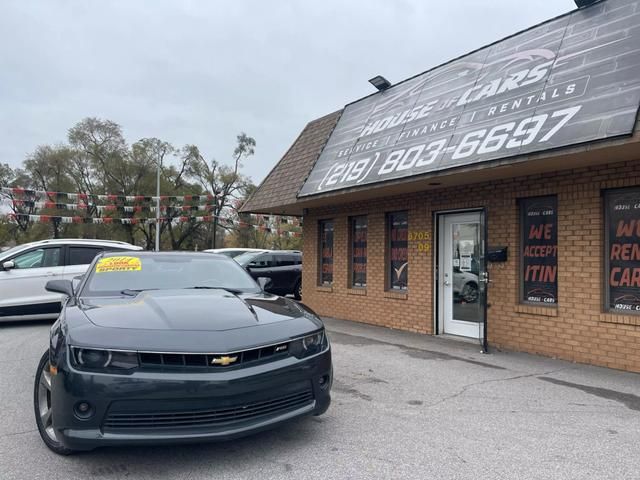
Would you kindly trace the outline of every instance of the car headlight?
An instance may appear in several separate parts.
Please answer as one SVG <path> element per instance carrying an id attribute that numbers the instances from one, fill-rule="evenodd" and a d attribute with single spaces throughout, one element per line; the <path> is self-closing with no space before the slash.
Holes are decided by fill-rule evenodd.
<path id="1" fill-rule="evenodd" d="M 81 369 L 96 370 L 130 370 L 139 366 L 137 352 L 114 351 L 101 349 L 71 347 L 71 358 L 74 366 Z"/>
<path id="2" fill-rule="evenodd" d="M 326 348 L 328 340 L 323 329 L 310 335 L 305 336 L 295 340 L 290 343 L 290 352 L 298 358 L 301 358 L 321 352 Z"/>

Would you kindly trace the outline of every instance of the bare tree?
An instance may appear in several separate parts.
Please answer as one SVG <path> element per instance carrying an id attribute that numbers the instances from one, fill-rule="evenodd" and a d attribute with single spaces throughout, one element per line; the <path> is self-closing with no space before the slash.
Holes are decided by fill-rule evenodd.
<path id="1" fill-rule="evenodd" d="M 47 199 L 52 202 L 65 203 L 60 196 L 52 194 L 48 196 L 6 192 L 4 195 L 17 219 L 6 222 L 2 229 L 10 228 L 15 239 L 30 240 L 51 236 L 51 225 L 31 223 L 27 216 L 35 213 L 57 217 L 70 215 L 58 211 L 68 209 L 78 212 L 72 215 L 93 219 L 104 214 L 95 196 L 108 193 L 123 196 L 153 195 L 156 189 L 157 165 L 161 165 L 160 176 L 161 194 L 169 197 L 213 194 L 218 199 L 205 207 L 201 201 L 167 201 L 163 203 L 162 216 L 170 221 L 162 222 L 159 236 L 174 249 L 192 248 L 219 243 L 219 234 L 232 226 L 226 223 L 221 224 L 218 217 L 232 210 L 232 201 L 242 196 L 249 179 L 240 173 L 242 161 L 254 154 L 255 140 L 243 133 L 237 136 L 237 143 L 231 162 L 227 165 L 214 160 L 206 161 L 194 144 L 177 151 L 170 143 L 154 138 L 144 138 L 129 146 L 125 140 L 120 125 L 109 120 L 87 117 L 68 130 L 68 144 L 39 146 L 25 160 L 23 169 L 12 169 L 7 165 L 0 165 L 0 186 L 16 186 L 50 192 L 80 192 L 88 195 L 86 211 L 67 206 L 36 204 L 35 199 Z M 115 200 L 119 218 L 138 218 L 144 216 L 144 221 L 92 223 L 86 226 L 84 221 L 70 223 L 53 221 L 53 237 L 65 234 L 88 236 L 100 236 L 144 244 L 151 248 L 155 235 L 152 219 L 155 215 L 149 203 L 138 203 L 133 207 L 118 196 Z M 213 222 L 202 222 L 201 215 L 212 215 Z"/>
<path id="2" fill-rule="evenodd" d="M 37 148 L 32 154 L 30 154 L 24 164 L 25 171 L 31 176 L 33 188 L 43 190 L 47 192 L 69 192 L 73 187 L 74 183 L 70 176 L 70 167 L 74 154 L 73 150 L 67 146 L 61 145 L 54 146 L 42 145 Z M 59 238 L 61 231 L 61 224 L 57 221 L 52 221 L 53 238 Z M 57 202 L 59 199 L 55 196 L 47 196 L 49 202 Z"/>
<path id="3" fill-rule="evenodd" d="M 205 190 L 215 196 L 215 204 L 212 212 L 214 216 L 212 223 L 211 240 L 211 248 L 216 248 L 217 244 L 218 230 L 221 225 L 220 218 L 223 212 L 233 207 L 233 200 L 243 195 L 243 190 L 249 181 L 247 177 L 240 173 L 243 161 L 254 154 L 256 143 L 254 139 L 242 132 L 237 137 L 237 145 L 233 153 L 232 165 L 223 164 L 214 159 L 208 162 L 203 156 L 195 145 L 187 145 L 182 152 L 187 162 L 187 174 Z M 226 229 L 225 224 L 221 227 Z"/>
<path id="4" fill-rule="evenodd" d="M 0 192 L 0 200 L 7 202 L 10 210 L 13 214 L 16 228 L 12 228 L 15 240 L 20 234 L 24 234 L 29 230 L 31 225 L 28 219 L 23 215 L 29 215 L 34 213 L 34 207 L 32 202 L 33 198 L 29 199 L 19 198 L 11 192 Z M 31 177 L 22 169 L 11 169 L 8 164 L 0 164 L 0 186 L 14 187 L 19 186 L 28 188 L 32 186 L 31 181 Z M 17 200 L 26 200 L 28 203 L 18 203 Z"/>

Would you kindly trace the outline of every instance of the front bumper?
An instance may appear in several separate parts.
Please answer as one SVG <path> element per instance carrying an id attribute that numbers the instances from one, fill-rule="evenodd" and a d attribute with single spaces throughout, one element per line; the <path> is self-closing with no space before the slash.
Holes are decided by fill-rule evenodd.
<path id="1" fill-rule="evenodd" d="M 139 445 L 226 440 L 258 432 L 301 416 L 323 414 L 329 406 L 332 377 L 331 351 L 328 347 L 324 352 L 303 360 L 290 357 L 260 365 L 232 370 L 200 373 L 181 371 L 137 371 L 130 375 L 92 373 L 75 370 L 66 359 L 58 365 L 58 374 L 53 377 L 52 391 L 53 423 L 58 437 L 65 447 L 77 450 L 89 450 L 100 446 L 119 445 Z M 73 408 L 80 402 L 88 402 L 93 410 L 89 419 L 79 418 Z"/>

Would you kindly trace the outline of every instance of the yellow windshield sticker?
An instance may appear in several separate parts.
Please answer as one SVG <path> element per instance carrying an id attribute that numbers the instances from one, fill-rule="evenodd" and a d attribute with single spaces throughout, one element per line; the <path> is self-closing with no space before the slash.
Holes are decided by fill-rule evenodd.
<path id="1" fill-rule="evenodd" d="M 142 271 L 142 267 L 140 258 L 128 256 L 117 256 L 113 257 L 101 258 L 96 265 L 96 273 L 114 272 Z"/>

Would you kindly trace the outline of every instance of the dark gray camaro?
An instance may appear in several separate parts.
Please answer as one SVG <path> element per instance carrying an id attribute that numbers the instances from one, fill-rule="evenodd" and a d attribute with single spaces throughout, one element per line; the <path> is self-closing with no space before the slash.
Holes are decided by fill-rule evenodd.
<path id="1" fill-rule="evenodd" d="M 107 445 L 152 444 L 225 440 L 267 429 L 293 418 L 324 413 L 329 406 L 332 371 L 330 346 L 321 321 L 311 310 L 294 301 L 265 293 L 235 261 L 217 254 L 122 252 L 98 255 L 76 289 L 66 279 L 50 282 L 46 288 L 69 296 L 51 331 L 49 350 L 42 356 L 35 379 L 34 402 L 37 426 L 45 444 L 60 455 Z"/>

